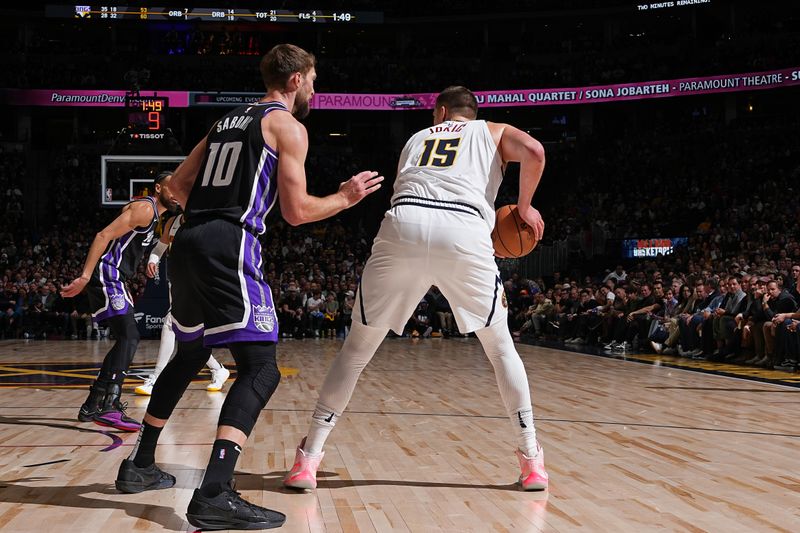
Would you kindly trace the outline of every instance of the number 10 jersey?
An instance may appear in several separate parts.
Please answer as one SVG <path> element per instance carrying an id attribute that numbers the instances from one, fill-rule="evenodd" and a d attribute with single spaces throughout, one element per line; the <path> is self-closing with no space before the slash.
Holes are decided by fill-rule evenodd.
<path id="1" fill-rule="evenodd" d="M 265 143 L 261 128 L 261 119 L 272 111 L 289 111 L 281 102 L 262 102 L 236 108 L 217 121 L 208 134 L 206 153 L 188 200 L 185 212 L 186 222 L 213 219 L 223 219 L 238 225 L 255 235 L 263 234 L 265 230 L 265 218 L 277 200 L 277 174 L 278 152 Z"/>

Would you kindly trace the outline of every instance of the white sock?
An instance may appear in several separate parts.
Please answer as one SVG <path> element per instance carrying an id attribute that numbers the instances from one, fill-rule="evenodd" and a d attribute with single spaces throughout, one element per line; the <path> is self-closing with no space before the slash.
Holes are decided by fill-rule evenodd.
<path id="1" fill-rule="evenodd" d="M 333 362 L 324 381 L 303 450 L 310 454 L 316 454 L 322 451 L 325 442 L 336 421 L 347 406 L 362 370 L 371 359 L 388 332 L 388 328 L 376 328 L 354 322 L 339 353 Z"/>
<path id="2" fill-rule="evenodd" d="M 494 369 L 499 390 L 506 409 L 517 437 L 518 447 L 527 457 L 534 457 L 538 452 L 530 395 L 530 391 L 525 368 L 517 352 L 505 321 L 499 321 L 488 327 L 475 331 Z"/>
<path id="3" fill-rule="evenodd" d="M 514 428 L 518 433 L 518 447 L 527 457 L 532 458 L 538 455 L 538 449 L 533 414 L 532 408 L 530 408 L 518 410 L 510 415 Z"/>
<path id="4" fill-rule="evenodd" d="M 304 451 L 310 455 L 317 455 L 322 452 L 323 447 L 339 416 L 330 409 L 318 404 L 312 416 L 311 423 L 304 447 Z"/>
<path id="5" fill-rule="evenodd" d="M 159 348 L 156 365 L 154 372 L 154 379 L 157 379 L 160 374 L 171 360 L 175 344 L 175 335 L 172 329 L 172 317 L 170 312 L 164 318 L 161 332 L 161 336 Z"/>
<path id="6" fill-rule="evenodd" d="M 224 367 L 211 355 L 208 360 L 206 364 L 206 366 L 212 370 L 220 370 Z"/>

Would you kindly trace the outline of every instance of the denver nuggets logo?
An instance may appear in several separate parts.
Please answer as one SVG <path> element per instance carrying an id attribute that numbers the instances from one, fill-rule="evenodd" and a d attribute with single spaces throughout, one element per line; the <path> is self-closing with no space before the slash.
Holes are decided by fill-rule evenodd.
<path id="1" fill-rule="evenodd" d="M 268 333 L 273 331 L 275 327 L 275 320 L 274 311 L 271 306 L 259 305 L 253 305 L 253 322 L 256 328 L 257 329 L 262 332 Z"/>
<path id="2" fill-rule="evenodd" d="M 115 294 L 110 297 L 110 302 L 112 309 L 118 311 L 124 309 L 126 303 L 124 295 L 120 294 Z"/>

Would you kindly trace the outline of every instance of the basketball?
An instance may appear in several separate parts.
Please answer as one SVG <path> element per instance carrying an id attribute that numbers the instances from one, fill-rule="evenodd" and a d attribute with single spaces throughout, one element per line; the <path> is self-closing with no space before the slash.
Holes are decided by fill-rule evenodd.
<path id="1" fill-rule="evenodd" d="M 528 224 L 524 222 L 519 214 L 516 204 L 509 204 L 496 209 L 496 222 L 491 235 L 496 257 L 505 258 L 517 258 L 522 257 L 530 253 L 538 243 L 533 230 Z"/>

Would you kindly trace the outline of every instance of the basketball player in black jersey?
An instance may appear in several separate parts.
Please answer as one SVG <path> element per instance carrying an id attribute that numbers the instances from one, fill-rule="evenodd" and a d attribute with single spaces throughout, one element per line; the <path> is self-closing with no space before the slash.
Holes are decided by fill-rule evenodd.
<path id="1" fill-rule="evenodd" d="M 266 232 L 265 217 L 279 199 L 282 215 L 291 226 L 321 220 L 352 206 L 379 188 L 383 177 L 367 170 L 342 183 L 337 193 L 321 198 L 307 194 L 304 164 L 309 144 L 306 129 L 297 119 L 307 115 L 316 77 L 314 56 L 293 45 L 278 45 L 265 55 L 260 65 L 267 93 L 259 102 L 237 108 L 220 119 L 174 173 L 171 184 L 177 201 L 185 207 L 185 222 L 174 238 L 169 268 L 172 296 L 173 325 L 179 349 L 154 386 L 139 440 L 130 457 L 121 463 L 116 485 L 123 493 L 172 487 L 176 478 L 160 470 L 154 461 L 157 438 L 187 386 L 206 362 L 213 346 L 228 346 L 235 360 L 238 375 L 222 406 L 210 460 L 200 488 L 195 491 L 186 515 L 191 524 L 202 529 L 264 529 L 283 525 L 284 514 L 247 503 L 233 489 L 233 472 L 238 456 L 259 415 L 279 383 L 280 375 L 275 359 L 278 325 L 270 290 L 261 271 L 262 257 L 258 236 Z"/>
<path id="2" fill-rule="evenodd" d="M 125 415 L 125 405 L 120 401 L 121 387 L 138 345 L 139 335 L 134 315 L 133 303 L 125 284 L 127 279 L 134 274 L 146 247 L 152 242 L 156 225 L 161 214 L 176 204 L 169 189 L 170 173 L 161 173 L 154 180 L 155 195 L 134 200 L 123 207 L 121 214 L 109 225 L 98 233 L 92 243 L 81 275 L 61 290 L 62 297 L 73 297 L 86 289 L 95 322 L 106 321 L 113 332 L 116 342 L 104 359 L 100 372 L 91 387 L 88 397 L 80 409 L 77 419 L 115 428 L 126 431 L 139 431 L 140 424 Z"/>

